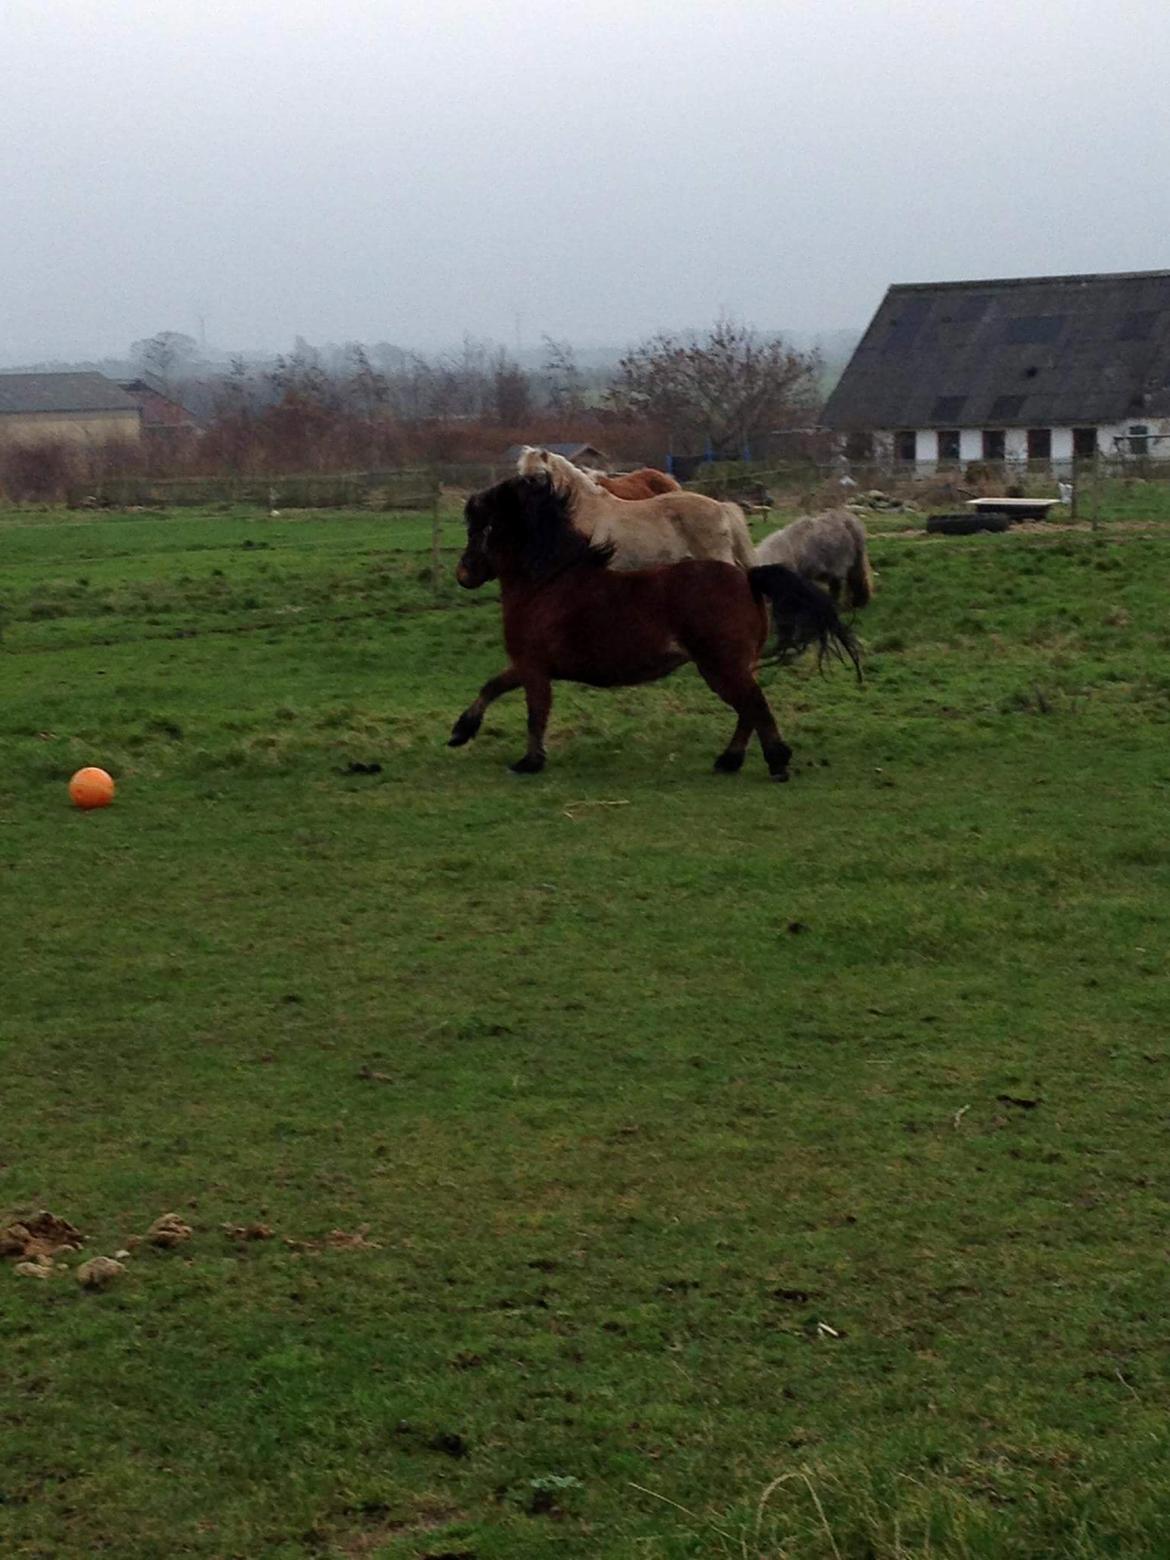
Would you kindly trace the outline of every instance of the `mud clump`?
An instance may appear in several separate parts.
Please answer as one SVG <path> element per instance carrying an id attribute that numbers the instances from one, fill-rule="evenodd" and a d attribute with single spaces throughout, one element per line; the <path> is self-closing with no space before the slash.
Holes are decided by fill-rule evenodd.
<path id="1" fill-rule="evenodd" d="M 256 1241 L 267 1240 L 274 1238 L 275 1231 L 268 1225 L 261 1223 L 254 1223 L 246 1225 L 225 1224 L 222 1228 L 225 1235 L 231 1240 L 240 1244 Z"/>
<path id="2" fill-rule="evenodd" d="M 153 1222 L 146 1233 L 146 1238 L 150 1244 L 163 1249 L 173 1249 L 191 1238 L 193 1233 L 191 1226 L 187 1224 L 174 1213 L 165 1213 Z"/>
<path id="3" fill-rule="evenodd" d="M 123 1263 L 115 1259 L 99 1256 L 80 1265 L 75 1272 L 75 1278 L 82 1287 L 89 1290 L 103 1290 L 121 1276 L 126 1270 Z"/>

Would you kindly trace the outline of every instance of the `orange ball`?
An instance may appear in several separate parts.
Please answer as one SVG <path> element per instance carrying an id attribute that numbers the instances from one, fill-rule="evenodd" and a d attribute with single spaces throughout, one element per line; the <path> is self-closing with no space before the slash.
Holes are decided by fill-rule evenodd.
<path id="1" fill-rule="evenodd" d="M 79 808 L 86 810 L 108 806 L 115 796 L 115 783 L 107 772 L 97 767 L 85 767 L 76 772 L 69 782 L 69 794 L 74 804 Z"/>

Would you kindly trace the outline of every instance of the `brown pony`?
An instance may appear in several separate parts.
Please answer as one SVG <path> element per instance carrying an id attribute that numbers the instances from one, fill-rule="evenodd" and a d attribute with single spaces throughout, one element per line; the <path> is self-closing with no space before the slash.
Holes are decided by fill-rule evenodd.
<path id="1" fill-rule="evenodd" d="M 664 493 L 681 491 L 681 485 L 670 475 L 654 468 L 644 467 L 629 473 L 611 477 L 599 472 L 587 472 L 597 484 L 615 497 L 629 501 L 651 498 Z"/>
<path id="2" fill-rule="evenodd" d="M 791 750 L 781 736 L 755 674 L 767 634 L 766 602 L 771 605 L 780 639 L 795 650 L 816 642 L 822 652 L 847 653 L 860 674 L 857 646 L 827 595 L 781 565 L 743 570 L 716 560 L 687 560 L 663 568 L 625 573 L 609 570 L 612 547 L 595 545 L 574 528 L 570 502 L 547 475 L 509 478 L 467 500 L 467 544 L 456 570 L 459 583 L 470 590 L 499 578 L 508 666 L 486 684 L 453 726 L 449 746 L 462 746 L 478 733 L 486 707 L 502 694 L 523 686 L 528 710 L 528 750 L 512 767 L 516 773 L 537 773 L 545 764 L 544 738 L 555 679 L 603 687 L 626 686 L 657 680 L 692 660 L 712 691 L 735 710 L 737 722 L 732 739 L 714 763 L 720 772 L 738 772 L 753 730 L 758 736 L 772 778 L 787 781 Z"/>

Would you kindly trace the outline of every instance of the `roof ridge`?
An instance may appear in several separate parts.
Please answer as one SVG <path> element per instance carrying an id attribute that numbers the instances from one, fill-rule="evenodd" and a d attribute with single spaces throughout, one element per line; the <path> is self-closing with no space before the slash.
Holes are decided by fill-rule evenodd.
<path id="1" fill-rule="evenodd" d="M 946 281 L 891 283 L 887 292 L 957 290 L 1038 286 L 1068 283 L 1116 283 L 1121 281 L 1165 279 L 1170 278 L 1170 269 L 1113 273 L 1084 273 Z"/>
<path id="2" fill-rule="evenodd" d="M 107 375 L 98 370 L 67 369 L 63 370 L 14 370 L 0 369 L 0 378 L 12 379 L 17 378 L 55 378 L 60 379 L 82 377 L 108 379 L 112 383 L 118 383 Z"/>

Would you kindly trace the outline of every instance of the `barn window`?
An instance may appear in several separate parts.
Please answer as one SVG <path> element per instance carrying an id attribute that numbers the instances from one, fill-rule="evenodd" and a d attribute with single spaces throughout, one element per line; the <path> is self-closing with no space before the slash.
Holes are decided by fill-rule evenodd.
<path id="1" fill-rule="evenodd" d="M 940 430 L 937 435 L 938 462 L 958 462 L 960 453 L 960 434 L 958 430 Z"/>
<path id="2" fill-rule="evenodd" d="M 1022 316 L 1008 321 L 1005 334 L 1005 341 L 1010 344 L 1038 344 L 1054 342 L 1059 336 L 1064 324 L 1064 315 L 1038 316 Z"/>
<path id="3" fill-rule="evenodd" d="M 967 398 L 963 395 L 945 395 L 936 398 L 931 413 L 930 421 L 935 422 L 948 422 L 956 420 L 960 417 Z"/>
<path id="4" fill-rule="evenodd" d="M 1001 429 L 988 429 L 983 431 L 982 440 L 982 456 L 985 461 L 992 462 L 1003 462 L 1006 457 L 1006 440 L 1005 431 Z"/>
<path id="5" fill-rule="evenodd" d="M 1130 425 L 1128 432 L 1130 453 L 1137 456 L 1146 456 L 1149 451 L 1149 430 L 1147 425 L 1136 425 Z"/>
<path id="6" fill-rule="evenodd" d="M 1045 428 L 1030 428 L 1027 433 L 1027 454 L 1029 460 L 1046 461 L 1051 458 L 1051 429 Z"/>
<path id="7" fill-rule="evenodd" d="M 1021 413 L 1026 400 L 1026 396 L 1014 395 L 1000 395 L 994 401 L 991 408 L 991 417 L 996 420 L 1011 421 L 1019 417 Z"/>
<path id="8" fill-rule="evenodd" d="M 1098 447 L 1097 432 L 1096 427 L 1082 427 L 1073 429 L 1073 454 L 1075 459 L 1092 458 L 1097 454 Z"/>
<path id="9" fill-rule="evenodd" d="M 847 434 L 845 441 L 845 455 L 848 460 L 861 463 L 872 461 L 873 457 L 873 436 L 871 432 L 865 431 L 855 431 Z"/>
<path id="10" fill-rule="evenodd" d="M 895 459 L 900 462 L 915 462 L 917 454 L 916 444 L 917 446 L 916 434 L 915 430 L 903 430 L 896 433 L 894 442 L 895 448 Z"/>

